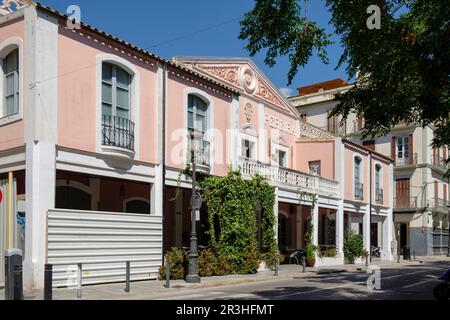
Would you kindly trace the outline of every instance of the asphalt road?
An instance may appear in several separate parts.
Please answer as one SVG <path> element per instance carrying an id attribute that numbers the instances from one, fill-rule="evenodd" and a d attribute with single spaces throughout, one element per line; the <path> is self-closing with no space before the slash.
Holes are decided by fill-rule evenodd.
<path id="1" fill-rule="evenodd" d="M 253 283 L 246 283 L 237 285 L 191 291 L 184 291 L 169 297 L 165 296 L 164 299 L 179 300 L 308 300 L 392 300 L 400 299 L 405 300 L 434 300 L 433 289 L 439 282 L 438 277 L 450 268 L 449 261 L 434 261 L 421 264 L 405 266 L 398 268 L 385 267 L 379 270 L 379 289 L 370 289 L 367 285 L 367 281 L 370 275 L 364 271 L 359 272 L 326 274 L 278 280 Z"/>

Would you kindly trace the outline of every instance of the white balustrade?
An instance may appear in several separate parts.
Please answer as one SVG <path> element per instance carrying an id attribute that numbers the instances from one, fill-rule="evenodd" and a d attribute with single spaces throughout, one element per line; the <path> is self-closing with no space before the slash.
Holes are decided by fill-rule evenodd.
<path id="1" fill-rule="evenodd" d="M 239 163 L 241 174 L 245 177 L 251 177 L 257 174 L 273 182 L 283 184 L 289 186 L 296 187 L 302 190 L 310 192 L 314 192 L 328 195 L 330 194 L 335 195 L 339 195 L 339 183 L 336 181 L 323 178 L 319 176 L 279 167 L 268 164 L 255 161 L 250 159 L 240 158 Z"/>

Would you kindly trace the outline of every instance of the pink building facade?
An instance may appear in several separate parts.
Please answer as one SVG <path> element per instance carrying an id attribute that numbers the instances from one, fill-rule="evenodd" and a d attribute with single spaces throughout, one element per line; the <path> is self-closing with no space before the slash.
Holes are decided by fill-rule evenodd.
<path id="1" fill-rule="evenodd" d="M 278 219 L 278 240 L 281 251 L 286 254 L 304 247 L 305 224 L 310 218 L 315 226 L 313 240 L 324 252 L 335 247 L 336 255 L 318 259 L 318 264 L 344 264 L 343 245 L 345 230 L 353 230 L 363 235 L 367 251 L 372 244 L 382 249 L 382 259 L 391 260 L 392 220 L 392 164 L 390 159 L 303 122 L 298 112 L 251 60 L 245 58 L 177 57 L 169 61 L 85 24 L 75 29 L 69 27 L 63 15 L 49 8 L 33 3 L 14 12 L 0 15 L 0 56 L 3 68 L 2 82 L 12 81 L 13 86 L 3 85 L 0 125 L 0 177 L 3 187 L 12 171 L 14 187 L 8 197 L 14 200 L 13 210 L 25 215 L 25 228 L 20 228 L 14 219 L 10 223 L 15 237 L 14 246 L 23 249 L 26 287 L 40 289 L 43 285 L 44 264 L 54 264 L 55 285 L 68 286 L 77 264 L 83 263 L 84 284 L 123 281 L 126 260 L 132 262 L 132 280 L 156 278 L 164 251 L 174 246 L 187 247 L 189 243 L 191 180 L 180 173 L 188 166 L 190 148 L 189 133 L 194 130 L 200 135 L 200 149 L 196 158 L 200 170 L 213 175 L 224 176 L 230 169 L 239 170 L 245 179 L 257 174 L 265 176 L 276 189 L 275 213 Z M 8 230 L 5 217 L 12 213 L 1 206 L 0 231 Z M 302 191 L 318 195 L 318 205 L 312 210 L 312 199 L 298 196 Z M 200 221 L 200 245 L 204 242 Z M 2 242 L 2 250 L 9 245 Z"/>

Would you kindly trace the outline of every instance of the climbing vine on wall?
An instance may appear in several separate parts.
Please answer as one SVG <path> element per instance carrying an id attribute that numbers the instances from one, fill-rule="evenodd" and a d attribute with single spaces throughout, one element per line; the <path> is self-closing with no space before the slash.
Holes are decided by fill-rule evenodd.
<path id="1" fill-rule="evenodd" d="M 314 255 L 318 250 L 318 249 L 313 243 L 314 224 L 313 223 L 313 213 L 317 205 L 318 200 L 318 196 L 317 194 L 304 191 L 299 191 L 298 194 L 300 199 L 303 200 L 310 200 L 311 202 L 311 214 L 310 219 L 308 219 L 305 236 L 306 245 L 307 253 L 307 258 L 311 258 L 312 259 Z"/>
<path id="2" fill-rule="evenodd" d="M 249 180 L 244 180 L 239 172 L 231 171 L 224 177 L 208 176 L 199 181 L 203 200 L 208 212 L 209 238 L 209 243 L 212 248 L 225 253 L 230 257 L 232 263 L 236 268 L 235 272 L 244 272 L 246 268 L 246 257 L 257 255 L 258 251 L 257 235 L 258 231 L 258 218 L 255 210 L 257 199 L 261 205 L 261 220 L 262 242 L 265 257 L 272 257 L 276 255 L 277 250 L 274 227 L 276 222 L 274 214 L 275 193 L 274 188 L 270 186 L 264 178 L 256 176 Z"/>

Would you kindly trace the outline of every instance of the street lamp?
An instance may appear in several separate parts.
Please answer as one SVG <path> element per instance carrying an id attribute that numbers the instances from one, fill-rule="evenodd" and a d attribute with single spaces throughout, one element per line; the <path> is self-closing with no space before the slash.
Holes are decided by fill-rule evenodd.
<path id="1" fill-rule="evenodd" d="M 450 257 L 450 203 L 449 201 L 447 205 L 449 213 L 447 218 L 448 234 L 448 246 L 447 257 Z"/>
<path id="2" fill-rule="evenodd" d="M 196 183 L 196 166 L 195 153 L 199 150 L 198 145 L 199 141 L 196 136 L 195 131 L 190 132 L 191 148 L 191 153 L 192 175 L 192 194 L 191 205 L 192 209 L 191 214 L 191 221 L 192 225 L 191 230 L 190 246 L 190 250 L 188 255 L 189 259 L 189 272 L 186 278 L 186 283 L 200 283 L 201 281 L 199 274 L 198 259 L 198 249 L 196 229 L 197 219 L 197 212 L 200 210 L 202 201 L 200 196 L 197 190 Z"/>

